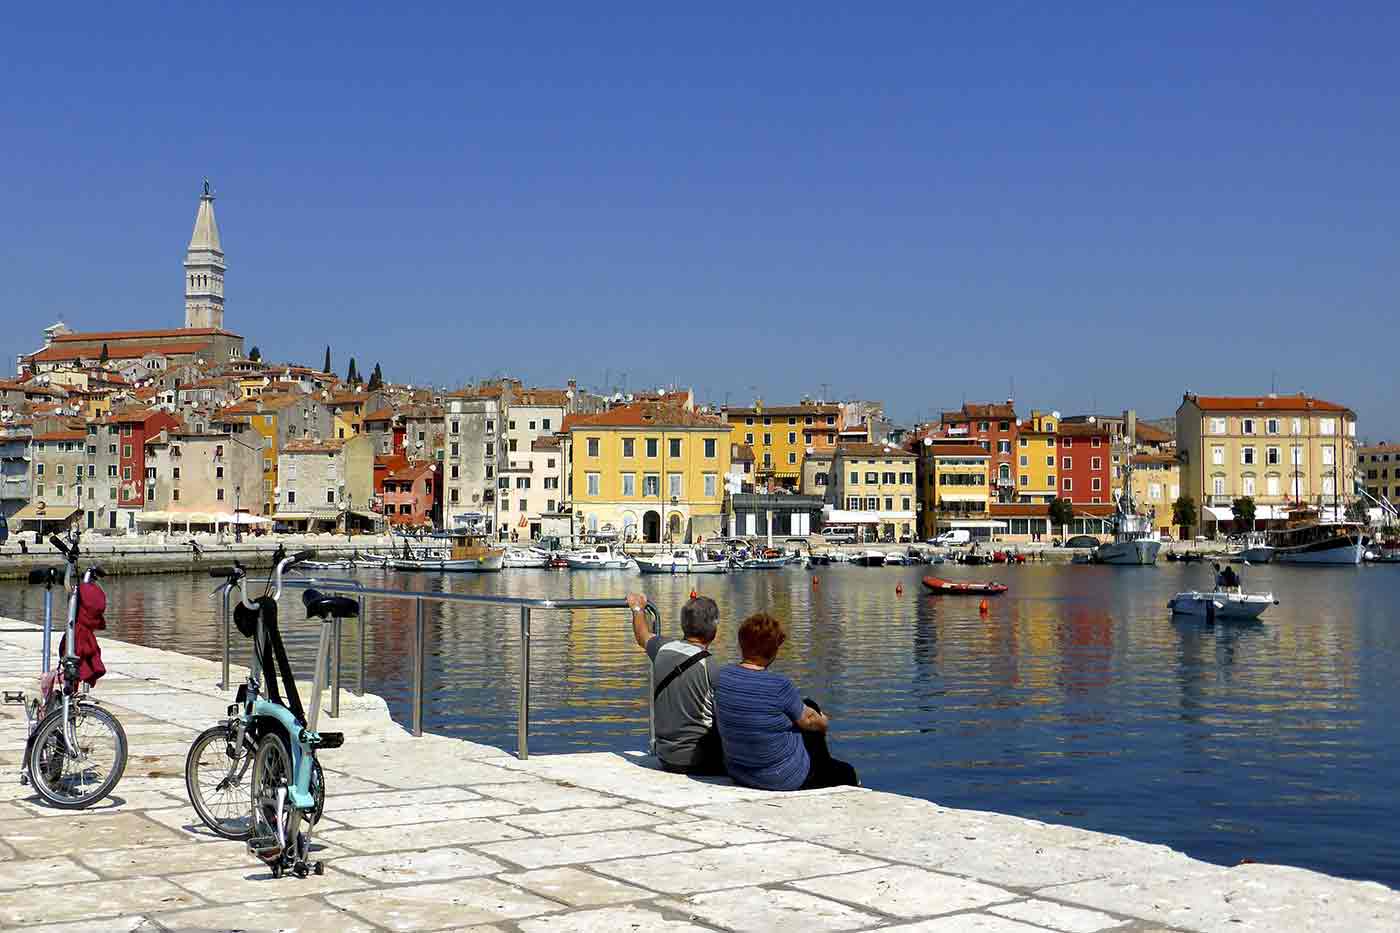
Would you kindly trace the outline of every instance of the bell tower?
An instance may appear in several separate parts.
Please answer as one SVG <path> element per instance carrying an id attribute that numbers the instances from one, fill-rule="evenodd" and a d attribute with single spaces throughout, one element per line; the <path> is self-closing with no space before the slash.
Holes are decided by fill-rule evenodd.
<path id="1" fill-rule="evenodd" d="M 214 210 L 214 198 L 209 181 L 205 178 L 192 235 L 184 262 L 185 280 L 185 328 L 204 328 L 223 329 L 224 278 L 225 266 Z"/>

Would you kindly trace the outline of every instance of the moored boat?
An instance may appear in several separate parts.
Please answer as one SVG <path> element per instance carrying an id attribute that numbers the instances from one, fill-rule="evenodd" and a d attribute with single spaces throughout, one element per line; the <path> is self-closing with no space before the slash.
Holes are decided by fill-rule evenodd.
<path id="1" fill-rule="evenodd" d="M 492 546 L 482 534 L 458 531 L 450 534 L 451 545 L 412 553 L 405 544 L 405 555 L 391 558 L 387 561 L 387 566 L 396 570 L 415 571 L 462 572 L 497 572 L 501 570 L 506 553 L 505 548 Z"/>
<path id="2" fill-rule="evenodd" d="M 511 547 L 506 550 L 502 565 L 505 569 L 535 569 L 549 567 L 550 557 L 548 552 L 532 547 Z"/>
<path id="3" fill-rule="evenodd" d="M 699 550 L 691 548 L 676 548 L 653 555 L 635 557 L 636 564 L 641 573 L 654 574 L 704 574 L 725 573 L 730 569 L 728 561 L 720 559 L 712 559 Z"/>
<path id="4" fill-rule="evenodd" d="M 855 556 L 852 561 L 860 566 L 873 567 L 883 566 L 886 562 L 887 556 L 884 552 L 872 549 L 868 549 Z"/>
<path id="5" fill-rule="evenodd" d="M 610 543 L 600 543 L 587 550 L 573 552 L 564 556 L 570 570 L 623 570 L 632 569 L 637 566 L 633 558 L 624 551 Z"/>
<path id="6" fill-rule="evenodd" d="M 1365 539 L 1364 528 L 1359 524 L 1347 522 L 1308 521 L 1295 526 L 1271 533 L 1270 541 L 1274 549 L 1272 561 L 1277 563 L 1357 565 L 1362 561 Z"/>
<path id="7" fill-rule="evenodd" d="M 998 595 L 1006 592 L 1009 588 L 1004 584 L 994 581 L 980 583 L 974 582 L 954 582 L 931 576 L 924 576 L 922 580 L 923 585 L 932 592 L 953 595 Z"/>

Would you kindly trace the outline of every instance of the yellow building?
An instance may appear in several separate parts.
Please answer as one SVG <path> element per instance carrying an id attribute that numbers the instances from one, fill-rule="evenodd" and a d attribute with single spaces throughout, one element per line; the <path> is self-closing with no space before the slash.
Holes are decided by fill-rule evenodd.
<path id="1" fill-rule="evenodd" d="M 990 451 L 979 444 L 960 439 L 952 441 L 929 437 L 920 444 L 918 457 L 919 469 L 918 487 L 920 510 L 920 536 L 926 540 L 943 531 L 956 529 L 983 530 L 990 528 L 988 509 L 992 497 L 990 481 Z"/>
<path id="2" fill-rule="evenodd" d="M 219 412 L 218 420 L 224 422 L 239 422 L 247 424 L 263 437 L 264 514 L 273 514 L 278 492 L 278 454 L 288 440 L 300 438 L 326 439 L 330 437 L 332 421 L 328 407 L 303 394 L 260 396 L 242 401 Z"/>
<path id="3" fill-rule="evenodd" d="M 1029 418 L 1019 426 L 1017 442 L 1017 501 L 1022 503 L 1051 502 L 1058 493 L 1056 464 L 1059 421 L 1056 413 L 1046 414 L 1033 409 Z"/>
<path id="4" fill-rule="evenodd" d="M 1284 519 L 1290 509 L 1306 506 L 1327 511 L 1350 502 L 1357 463 L 1355 451 L 1356 415 L 1345 406 L 1300 394 L 1241 397 L 1216 397 L 1185 394 L 1176 416 L 1181 491 L 1192 498 L 1198 510 L 1198 527 L 1205 528 L 1233 520 L 1232 503 L 1235 498 L 1252 497 L 1256 504 L 1256 521 Z"/>
<path id="5" fill-rule="evenodd" d="M 567 416 L 562 429 L 568 436 L 572 509 L 585 533 L 614 532 L 625 540 L 686 542 L 721 535 L 725 496 L 724 477 L 730 470 L 731 432 L 723 418 L 699 414 L 685 406 L 672 403 L 639 402 L 596 414 Z"/>
<path id="6" fill-rule="evenodd" d="M 827 501 L 833 507 L 826 513 L 825 522 L 828 526 L 852 525 L 860 531 L 871 532 L 878 540 L 911 541 L 916 530 L 917 472 L 917 456 L 899 447 L 858 442 L 841 444 L 836 448 L 827 482 Z"/>
<path id="7" fill-rule="evenodd" d="M 1132 457 L 1132 495 L 1138 511 L 1153 518 L 1153 525 L 1161 532 L 1171 535 L 1174 503 L 1181 493 L 1179 464 L 1173 454 L 1137 454 Z"/>
<path id="8" fill-rule="evenodd" d="M 805 402 L 797 405 L 764 407 L 761 403 L 752 408 L 730 408 L 725 413 L 730 429 L 732 442 L 747 445 L 754 452 L 756 487 L 766 487 L 770 482 L 775 486 L 796 490 L 801 484 L 803 463 L 807 451 L 831 451 L 835 449 L 842 424 L 842 407 L 834 403 Z"/>

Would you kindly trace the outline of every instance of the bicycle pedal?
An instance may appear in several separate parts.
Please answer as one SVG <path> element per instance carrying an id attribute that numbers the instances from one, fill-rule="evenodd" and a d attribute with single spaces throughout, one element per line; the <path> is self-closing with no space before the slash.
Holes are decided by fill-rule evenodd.
<path id="1" fill-rule="evenodd" d="M 319 732 L 320 740 L 317 747 L 323 750 L 328 750 L 342 747 L 344 743 L 344 734 L 340 732 Z"/>
<path id="2" fill-rule="evenodd" d="M 280 859 L 284 851 L 284 847 L 276 836 L 252 837 L 248 842 L 248 850 L 259 859 L 268 862 L 274 862 Z"/>

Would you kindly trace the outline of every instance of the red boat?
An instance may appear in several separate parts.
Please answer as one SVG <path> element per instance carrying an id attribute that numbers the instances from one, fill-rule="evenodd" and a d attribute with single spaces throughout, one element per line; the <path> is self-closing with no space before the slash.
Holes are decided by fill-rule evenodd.
<path id="1" fill-rule="evenodd" d="M 1004 593 L 1008 590 L 1007 586 L 998 582 L 978 583 L 958 583 L 931 576 L 926 576 L 922 580 L 925 587 L 935 593 L 959 595 L 996 595 Z"/>

